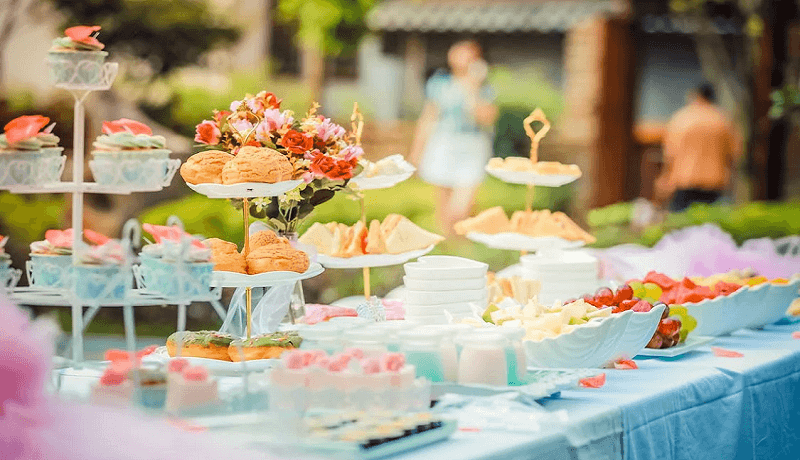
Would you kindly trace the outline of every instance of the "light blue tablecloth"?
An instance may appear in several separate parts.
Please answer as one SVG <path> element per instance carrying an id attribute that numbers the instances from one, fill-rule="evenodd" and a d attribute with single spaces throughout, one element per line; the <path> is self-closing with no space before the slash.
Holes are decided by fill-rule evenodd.
<path id="1" fill-rule="evenodd" d="M 741 459 L 800 459 L 800 341 L 791 337 L 792 332 L 800 330 L 800 324 L 768 327 L 761 331 L 738 331 L 730 336 L 716 339 L 711 345 L 743 353 L 743 358 L 716 357 L 708 346 L 680 357 L 669 359 L 636 359 L 639 370 L 606 370 L 607 380 L 603 388 L 563 391 L 561 397 L 544 400 L 544 407 L 550 410 L 567 410 L 570 422 L 563 428 L 544 428 L 540 433 L 459 432 L 449 441 L 394 457 L 398 459 L 489 459 L 493 460 L 546 458 L 571 459 Z"/>

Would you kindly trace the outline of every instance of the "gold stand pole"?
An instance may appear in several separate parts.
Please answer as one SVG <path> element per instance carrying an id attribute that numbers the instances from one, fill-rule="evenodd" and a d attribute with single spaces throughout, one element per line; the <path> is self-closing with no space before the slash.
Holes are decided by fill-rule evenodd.
<path id="1" fill-rule="evenodd" d="M 363 277 L 364 293 L 365 299 L 369 300 L 371 296 L 370 267 L 363 267 L 362 270 Z M 363 194 L 360 199 L 361 221 L 366 225 L 367 221 L 366 219 L 366 215 L 365 200 Z"/>
<path id="2" fill-rule="evenodd" d="M 249 254 L 250 247 L 249 246 L 249 202 L 248 198 L 243 198 L 243 209 L 244 241 L 244 246 L 243 253 L 246 259 Z M 252 291 L 251 287 L 246 287 L 246 335 L 248 339 L 251 337 L 252 319 Z"/>

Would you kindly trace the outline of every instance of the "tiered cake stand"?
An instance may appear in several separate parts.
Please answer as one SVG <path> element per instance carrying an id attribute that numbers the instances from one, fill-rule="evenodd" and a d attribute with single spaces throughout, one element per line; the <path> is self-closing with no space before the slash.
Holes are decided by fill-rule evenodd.
<path id="1" fill-rule="evenodd" d="M 92 279 L 80 279 L 76 276 L 69 276 L 70 280 L 63 289 L 43 288 L 31 277 L 29 287 L 12 289 L 10 293 L 11 299 L 20 304 L 36 306 L 71 306 L 72 334 L 72 359 L 77 364 L 84 362 L 83 335 L 85 328 L 101 307 L 122 307 L 127 347 L 132 353 L 136 348 L 133 306 L 142 306 L 174 304 L 179 306 L 179 327 L 185 324 L 186 305 L 193 301 L 210 301 L 223 320 L 226 314 L 218 302 L 220 293 L 206 287 L 205 293 L 191 297 L 167 296 L 132 287 L 133 278 L 132 269 L 134 257 L 130 248 L 139 232 L 138 223 L 129 221 L 125 226 L 123 242 L 124 260 L 118 273 L 112 276 L 97 276 Z M 114 194 L 125 194 L 157 191 L 169 185 L 180 164 L 180 160 L 167 160 L 164 176 L 150 184 L 103 185 L 92 182 L 84 182 L 84 128 L 85 118 L 84 101 L 91 92 L 109 90 L 118 72 L 118 63 L 103 63 L 99 70 L 100 79 L 94 84 L 83 84 L 78 74 L 79 69 L 98 65 L 91 61 L 81 61 L 75 67 L 75 74 L 65 82 L 56 83 L 56 87 L 69 91 L 74 98 L 73 174 L 71 182 L 57 182 L 43 183 L 34 180 L 32 185 L 14 185 L 1 187 L 13 193 L 72 193 L 73 269 L 80 264 L 80 256 L 86 252 L 86 246 L 83 242 L 83 196 L 87 193 Z M 77 290 L 78 285 L 95 289 L 95 295 L 78 295 Z M 57 177 L 63 170 L 64 157 L 61 157 Z M 124 287 L 123 296 L 115 291 L 118 286 Z M 82 307 L 89 307 L 85 313 Z M 175 272 L 181 272 L 180 266 Z"/>
<path id="2" fill-rule="evenodd" d="M 324 271 L 323 266 L 316 262 L 312 262 L 306 272 L 302 273 L 283 271 L 250 275 L 228 272 L 217 272 L 213 286 L 223 288 L 245 288 L 246 314 L 246 337 L 250 338 L 252 330 L 252 287 L 270 287 L 294 283 L 317 276 Z M 194 190 L 210 198 L 239 199 L 243 201 L 242 213 L 243 217 L 244 253 L 245 259 L 250 252 L 249 241 L 249 199 L 256 198 L 278 196 L 297 187 L 303 181 L 297 180 L 290 180 L 273 184 L 257 183 L 249 183 L 229 185 L 211 184 L 188 185 Z M 293 320 L 294 313 L 290 305 L 289 312 Z"/>
<path id="3" fill-rule="evenodd" d="M 523 255 L 529 252 L 551 252 L 582 247 L 585 243 L 581 241 L 571 241 L 558 237 L 551 236 L 541 237 L 535 237 L 513 232 L 505 232 L 494 234 L 475 232 L 469 232 L 465 236 L 471 240 L 496 249 L 520 251 Z M 490 168 L 488 164 L 485 169 L 491 175 L 504 182 L 514 184 L 527 186 L 525 211 L 531 212 L 532 208 L 535 186 L 552 187 L 559 187 L 577 180 L 579 176 L 561 174 L 557 175 L 545 175 L 536 173 L 532 171 L 513 171 Z M 531 147 L 530 156 L 532 161 L 538 161 L 538 149 L 540 141 L 550 129 L 550 124 L 540 109 L 535 109 L 523 122 L 526 133 L 531 139 Z M 544 125 L 538 132 L 534 132 L 532 125 L 534 121 L 541 121 Z"/>
<path id="4" fill-rule="evenodd" d="M 354 269 L 361 268 L 363 276 L 364 296 L 368 301 L 371 295 L 370 268 L 400 265 L 408 261 L 424 255 L 433 250 L 434 246 L 432 245 L 426 248 L 399 254 L 382 254 L 355 256 L 348 258 L 342 258 L 323 255 L 318 255 L 318 262 L 326 268 L 337 269 Z M 367 177 L 357 176 L 351 179 L 350 183 L 356 185 L 361 192 L 359 198 L 362 222 L 367 225 L 364 191 L 390 188 L 410 178 L 416 169 L 409 165 L 406 171 L 396 174 Z M 363 115 L 359 112 L 357 103 L 355 103 L 351 119 L 356 145 L 360 146 L 363 127 Z"/>

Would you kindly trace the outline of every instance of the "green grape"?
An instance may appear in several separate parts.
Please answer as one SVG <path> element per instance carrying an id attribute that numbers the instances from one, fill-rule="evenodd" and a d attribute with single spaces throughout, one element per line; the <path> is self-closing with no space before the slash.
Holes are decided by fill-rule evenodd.
<path id="1" fill-rule="evenodd" d="M 634 297 L 643 298 L 645 294 L 645 292 L 644 285 L 639 281 L 632 281 L 627 284 L 632 288 Z"/>
<path id="2" fill-rule="evenodd" d="M 680 339 L 681 344 L 685 341 L 689 333 L 697 327 L 697 320 L 693 316 L 689 315 L 687 309 L 681 305 L 670 305 L 670 317 L 677 317 L 681 320 Z"/>
<path id="3" fill-rule="evenodd" d="M 659 300 L 663 292 L 660 286 L 654 283 L 643 283 L 643 295 L 639 297 L 651 302 L 651 303 L 655 302 Z M 634 289 L 634 293 L 636 292 Z"/>

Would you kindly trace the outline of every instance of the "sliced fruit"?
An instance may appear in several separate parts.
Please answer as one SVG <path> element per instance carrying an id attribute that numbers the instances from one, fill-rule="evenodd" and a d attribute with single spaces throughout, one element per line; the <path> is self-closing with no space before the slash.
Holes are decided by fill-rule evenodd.
<path id="1" fill-rule="evenodd" d="M 634 296 L 634 291 L 630 285 L 625 284 L 618 288 L 614 296 L 613 303 L 617 305 L 624 300 L 631 300 Z"/>
<path id="2" fill-rule="evenodd" d="M 643 313 L 649 312 L 652 308 L 652 307 L 651 303 L 646 300 L 642 299 L 637 302 L 634 305 L 631 309 L 632 311 L 639 312 L 645 312 Z"/>
<path id="3" fill-rule="evenodd" d="M 627 284 L 631 287 L 632 291 L 633 297 L 637 297 L 641 298 L 645 294 L 645 290 L 642 282 L 636 281 L 632 281 Z"/>
<path id="4" fill-rule="evenodd" d="M 663 293 L 663 289 L 658 285 L 654 283 L 649 282 L 643 284 L 644 291 L 644 295 L 638 297 L 649 300 L 650 302 L 654 302 L 658 300 Z"/>
<path id="5" fill-rule="evenodd" d="M 614 293 L 608 288 L 601 288 L 594 294 L 594 300 L 604 305 L 611 305 L 614 300 Z"/>
<path id="6" fill-rule="evenodd" d="M 668 318 L 661 320 L 657 328 L 658 332 L 666 336 L 672 336 L 680 331 L 682 325 L 680 320 L 673 318 Z"/>
<path id="7" fill-rule="evenodd" d="M 487 307 L 482 316 L 482 318 L 485 322 L 494 324 L 491 314 L 496 311 L 500 310 L 498 306 L 492 304 Z"/>

